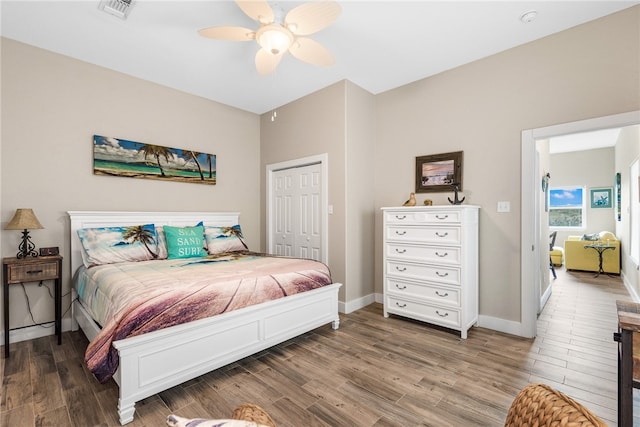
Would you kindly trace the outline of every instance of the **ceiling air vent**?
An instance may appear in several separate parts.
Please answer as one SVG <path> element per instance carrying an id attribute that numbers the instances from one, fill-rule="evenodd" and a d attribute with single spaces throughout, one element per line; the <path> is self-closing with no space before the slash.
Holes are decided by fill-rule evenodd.
<path id="1" fill-rule="evenodd" d="M 101 0 L 98 6 L 99 9 L 105 12 L 115 16 L 123 20 L 127 18 L 129 12 L 132 5 L 133 0 Z"/>

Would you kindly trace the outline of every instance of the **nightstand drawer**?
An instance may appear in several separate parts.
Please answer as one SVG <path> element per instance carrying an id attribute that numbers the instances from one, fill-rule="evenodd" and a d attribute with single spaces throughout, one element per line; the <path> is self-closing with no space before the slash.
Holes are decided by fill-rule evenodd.
<path id="1" fill-rule="evenodd" d="M 58 262 L 55 260 L 48 261 L 42 260 L 41 261 L 22 264 L 15 264 L 7 266 L 8 283 L 11 284 L 23 282 L 38 281 L 42 280 L 55 279 L 59 278 L 58 266 Z"/>

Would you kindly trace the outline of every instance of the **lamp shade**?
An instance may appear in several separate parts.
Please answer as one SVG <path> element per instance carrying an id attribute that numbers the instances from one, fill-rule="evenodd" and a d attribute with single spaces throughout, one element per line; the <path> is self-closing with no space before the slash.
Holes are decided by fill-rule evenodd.
<path id="1" fill-rule="evenodd" d="M 17 209 L 13 217 L 10 222 L 6 225 L 5 229 L 8 230 L 42 229 L 45 228 L 40 224 L 32 209 L 22 208 L 24 209 Z"/>

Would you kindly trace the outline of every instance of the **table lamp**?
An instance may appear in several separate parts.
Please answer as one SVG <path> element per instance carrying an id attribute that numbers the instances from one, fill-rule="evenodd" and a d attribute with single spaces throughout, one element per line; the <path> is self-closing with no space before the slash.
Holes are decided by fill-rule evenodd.
<path id="1" fill-rule="evenodd" d="M 35 249 L 35 245 L 31 242 L 28 229 L 41 229 L 45 228 L 39 222 L 32 209 L 17 209 L 14 216 L 4 229 L 7 230 L 22 230 L 22 241 L 18 247 L 19 251 L 16 256 L 18 258 L 37 257 L 38 255 Z"/>

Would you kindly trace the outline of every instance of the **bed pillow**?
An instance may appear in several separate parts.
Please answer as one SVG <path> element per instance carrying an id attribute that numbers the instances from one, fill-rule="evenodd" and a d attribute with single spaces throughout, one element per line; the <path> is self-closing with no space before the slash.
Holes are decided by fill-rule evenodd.
<path id="1" fill-rule="evenodd" d="M 244 241 L 240 225 L 236 225 L 229 227 L 218 227 L 206 226 L 204 232 L 206 243 L 207 252 L 211 255 L 215 255 L 220 253 L 242 251 L 247 250 L 248 248 Z"/>
<path id="2" fill-rule="evenodd" d="M 173 427 L 266 427 L 253 421 L 238 420 L 234 419 L 205 419 L 199 418 L 191 419 L 183 418 L 172 414 L 167 416 L 166 422 L 168 426 Z"/>
<path id="3" fill-rule="evenodd" d="M 206 252 L 204 249 L 204 226 L 196 226 L 178 227 L 165 225 L 163 227 L 167 245 L 168 259 L 189 258 L 206 256 Z"/>
<path id="4" fill-rule="evenodd" d="M 600 236 L 598 233 L 593 233 L 595 234 L 584 234 L 581 239 L 582 240 L 591 241 L 595 241 L 599 240 Z"/>
<path id="5" fill-rule="evenodd" d="M 164 230 L 162 226 L 156 226 L 155 229 L 157 237 L 158 256 L 157 259 L 162 260 L 167 259 L 168 255 L 167 250 L 167 244 L 165 235 Z"/>
<path id="6" fill-rule="evenodd" d="M 158 256 L 157 237 L 154 224 L 144 224 L 146 225 L 111 227 L 89 228 L 81 229 L 77 231 L 83 249 L 82 253 L 83 261 L 86 267 L 123 262 L 142 261 L 156 259 Z"/>

